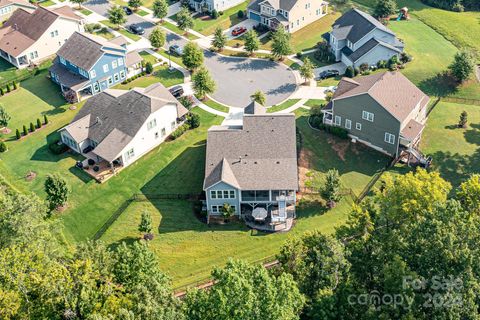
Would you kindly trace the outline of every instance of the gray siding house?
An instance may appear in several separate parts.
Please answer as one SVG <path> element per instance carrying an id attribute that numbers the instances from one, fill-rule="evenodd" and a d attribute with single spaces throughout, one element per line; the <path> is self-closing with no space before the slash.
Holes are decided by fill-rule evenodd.
<path id="1" fill-rule="evenodd" d="M 297 157 L 296 144 L 295 119 L 294 114 L 265 114 L 265 108 L 253 102 L 245 110 L 242 126 L 214 126 L 208 130 L 204 187 L 206 194 L 207 209 L 209 217 L 221 216 L 223 204 L 230 204 L 234 209 L 236 215 L 245 220 L 247 224 L 253 227 L 270 231 L 287 230 L 291 228 L 295 214 L 296 191 L 298 191 Z"/>
<path id="2" fill-rule="evenodd" d="M 189 4 L 195 11 L 200 12 L 210 12 L 214 10 L 219 11 L 223 11 L 235 6 L 244 2 L 244 0 L 189 0 Z"/>
<path id="3" fill-rule="evenodd" d="M 328 42 L 337 61 L 341 61 L 348 66 L 357 67 L 364 63 L 370 65 L 374 65 L 381 60 L 388 60 L 393 56 L 397 56 L 403 51 L 404 45 L 401 41 L 397 39 L 395 34 L 377 20 L 368 14 L 357 9 L 352 9 L 344 14 L 333 23 L 332 27 L 332 31 L 321 36 Z"/>
<path id="4" fill-rule="evenodd" d="M 393 157 L 398 157 L 402 151 L 414 153 L 420 140 L 427 118 L 427 106 L 430 98 L 399 72 L 384 72 L 366 76 L 362 76 L 354 79 L 342 78 L 331 100 L 322 111 L 324 115 L 323 122 L 328 125 L 338 126 L 347 130 L 352 140 L 363 143 L 377 150 Z"/>

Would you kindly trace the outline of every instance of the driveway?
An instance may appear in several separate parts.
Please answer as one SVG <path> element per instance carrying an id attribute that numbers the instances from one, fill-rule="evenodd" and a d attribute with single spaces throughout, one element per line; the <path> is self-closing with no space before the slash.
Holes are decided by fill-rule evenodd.
<path id="1" fill-rule="evenodd" d="M 342 62 L 338 62 L 338 63 L 333 64 L 318 68 L 314 69 L 315 78 L 319 77 L 319 74 L 324 71 L 329 70 L 338 70 L 341 76 L 342 75 L 346 72 L 345 71 L 347 66 Z"/>
<path id="2" fill-rule="evenodd" d="M 259 89 L 267 95 L 267 106 L 278 104 L 289 97 L 297 88 L 295 75 L 283 65 L 264 59 L 255 59 L 231 57 L 222 56 L 205 50 L 205 64 L 209 70 L 217 85 L 217 89 L 212 96 L 217 101 L 230 106 L 243 108 L 251 101 L 249 96 Z"/>

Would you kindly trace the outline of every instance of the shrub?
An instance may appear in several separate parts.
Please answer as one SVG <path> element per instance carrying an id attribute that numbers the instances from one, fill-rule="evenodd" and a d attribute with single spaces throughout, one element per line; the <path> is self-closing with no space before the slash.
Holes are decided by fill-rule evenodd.
<path id="1" fill-rule="evenodd" d="M 335 56 L 333 54 L 330 49 L 330 45 L 325 41 L 322 41 L 317 43 L 317 49 L 314 54 L 314 57 L 318 60 L 322 62 L 332 62 L 335 60 Z"/>
<path id="2" fill-rule="evenodd" d="M 354 71 L 354 69 L 350 66 L 349 65 L 346 69 L 345 74 L 346 77 L 353 78 L 355 76 Z"/>
<path id="3" fill-rule="evenodd" d="M 302 52 L 297 52 L 296 55 L 296 56 L 299 60 L 302 56 Z"/>
<path id="4" fill-rule="evenodd" d="M 28 133 L 26 125 L 23 125 L 23 134 L 25 137 Z"/>
<path id="5" fill-rule="evenodd" d="M 369 66 L 368 63 L 362 63 L 359 68 L 361 72 L 363 72 L 367 70 L 368 70 Z"/>
<path id="6" fill-rule="evenodd" d="M 30 132 L 34 132 L 35 131 L 35 127 L 33 123 L 31 121 L 30 126 Z"/>
<path id="7" fill-rule="evenodd" d="M 21 135 L 19 129 L 16 129 L 16 138 L 18 141 L 21 137 Z"/>
<path id="8" fill-rule="evenodd" d="M 411 61 L 412 60 L 412 56 L 404 52 L 402 52 L 400 56 L 400 60 L 402 63 L 406 63 Z"/>
<path id="9" fill-rule="evenodd" d="M 51 143 L 50 143 L 48 147 L 51 152 L 56 155 L 57 155 L 61 154 L 65 152 L 69 149 L 67 145 L 63 143 L 59 140 L 58 139 Z"/>
<path id="10" fill-rule="evenodd" d="M 44 115 L 44 123 L 45 125 L 48 124 L 48 119 L 47 115 Z"/>
<path id="11" fill-rule="evenodd" d="M 356 77 L 359 73 L 360 75 L 360 69 L 357 67 L 355 67 L 354 70 L 354 74 Z"/>
<path id="12" fill-rule="evenodd" d="M 224 13 L 224 11 L 219 11 L 219 15 L 222 16 Z"/>
<path id="13" fill-rule="evenodd" d="M 189 113 L 191 114 L 188 114 L 186 122 L 190 129 L 194 129 L 199 127 L 200 125 L 200 117 L 199 115 L 194 113 Z"/>
<path id="14" fill-rule="evenodd" d="M 237 17 L 240 19 L 243 19 L 245 15 L 244 11 L 243 10 L 239 10 L 237 13 Z"/>
<path id="15" fill-rule="evenodd" d="M 366 71 L 362 71 L 361 74 L 365 76 L 366 75 L 370 75 L 371 74 L 370 70 L 364 70 Z"/>
<path id="16" fill-rule="evenodd" d="M 6 88 L 7 93 L 10 93 L 11 91 L 10 85 L 8 84 L 7 83 Z"/>
<path id="17" fill-rule="evenodd" d="M 146 72 L 147 74 L 151 74 L 153 71 L 153 66 L 151 62 L 147 62 L 146 65 Z"/>
<path id="18" fill-rule="evenodd" d="M 192 96 L 183 96 L 178 99 L 181 104 L 186 108 L 189 110 L 190 110 L 194 102 Z"/>
<path id="19" fill-rule="evenodd" d="M 46 197 L 50 211 L 54 210 L 61 206 L 64 206 L 67 202 L 68 198 L 69 188 L 65 179 L 64 179 L 58 175 L 49 175 L 46 180 L 44 186 L 47 197 Z"/>
<path id="20" fill-rule="evenodd" d="M 217 10 L 215 9 L 213 9 L 210 14 L 213 19 L 217 19 L 219 16 L 219 14 Z"/>
<path id="21" fill-rule="evenodd" d="M 17 84 L 14 80 L 12 83 L 13 90 L 16 90 L 17 88 Z"/>
<path id="22" fill-rule="evenodd" d="M 393 56 L 389 59 L 388 64 L 398 64 L 398 57 L 395 55 Z"/>
<path id="23" fill-rule="evenodd" d="M 6 145 L 5 142 L 1 141 L 0 144 L 0 153 L 6 152 L 8 150 Z"/>
<path id="24" fill-rule="evenodd" d="M 190 127 L 186 124 L 183 124 L 174 131 L 171 135 L 171 139 L 174 140 L 178 138 L 184 134 L 189 128 Z"/>
<path id="25" fill-rule="evenodd" d="M 40 119 L 38 118 L 37 117 L 36 126 L 38 129 L 41 128 L 42 125 Z"/>
<path id="26" fill-rule="evenodd" d="M 386 68 L 387 64 L 387 61 L 383 60 L 379 60 L 377 63 L 377 67 L 380 68 Z"/>
<path id="27" fill-rule="evenodd" d="M 2 97 L 5 93 L 4 94 L 4 89 L 2 88 L 0 88 L 0 94 Z"/>

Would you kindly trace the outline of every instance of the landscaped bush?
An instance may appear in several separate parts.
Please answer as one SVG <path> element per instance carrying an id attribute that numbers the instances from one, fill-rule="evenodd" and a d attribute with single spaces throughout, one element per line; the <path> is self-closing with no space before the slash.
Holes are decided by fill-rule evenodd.
<path id="1" fill-rule="evenodd" d="M 350 66 L 348 66 L 345 71 L 345 76 L 351 78 L 353 78 L 355 76 L 354 71 L 354 69 Z"/>
<path id="2" fill-rule="evenodd" d="M 356 77 L 359 73 L 360 75 L 360 69 L 357 67 L 355 67 L 354 70 L 354 74 Z"/>
<path id="3" fill-rule="evenodd" d="M 2 153 L 7 151 L 7 147 L 5 143 L 6 142 L 1 141 L 0 144 L 0 153 Z"/>
<path id="4" fill-rule="evenodd" d="M 153 66 L 151 62 L 147 62 L 146 65 L 146 74 L 151 74 L 153 71 Z"/>
<path id="5" fill-rule="evenodd" d="M 411 61 L 412 60 L 412 56 L 404 52 L 402 52 L 400 56 L 400 60 L 402 63 L 406 63 Z"/>
<path id="6" fill-rule="evenodd" d="M 194 129 L 199 127 L 200 125 L 200 117 L 199 115 L 194 113 L 189 113 L 187 117 L 186 123 L 189 127 L 190 129 Z"/>
<path id="7" fill-rule="evenodd" d="M 368 63 L 362 63 L 359 68 L 361 72 L 363 72 L 367 70 L 368 70 L 369 66 Z"/>
<path id="8" fill-rule="evenodd" d="M 219 14 L 217 10 L 215 9 L 212 10 L 210 16 L 211 14 L 212 19 L 217 19 L 219 16 Z"/>
<path id="9" fill-rule="evenodd" d="M 36 123 L 36 127 L 37 129 L 41 128 L 42 125 L 40 120 L 41 119 L 37 118 Z"/>
<path id="10" fill-rule="evenodd" d="M 23 134 L 25 137 L 28 133 L 26 125 L 23 125 Z"/>
<path id="11" fill-rule="evenodd" d="M 296 56 L 299 60 L 302 56 L 302 52 L 301 51 L 296 53 Z"/>
<path id="12" fill-rule="evenodd" d="M 34 132 L 35 131 L 35 127 L 33 123 L 31 121 L 30 126 L 30 132 Z"/>
<path id="13" fill-rule="evenodd" d="M 322 41 L 317 43 L 317 49 L 314 54 L 314 57 L 318 60 L 325 63 L 332 62 L 336 59 L 335 58 L 334 54 L 330 51 L 330 46 L 326 41 Z"/>
<path id="14" fill-rule="evenodd" d="M 379 60 L 377 63 L 377 67 L 380 68 L 386 68 L 387 64 L 387 61 L 383 60 Z"/>
<path id="15" fill-rule="evenodd" d="M 47 115 L 44 115 L 44 123 L 45 125 L 48 124 L 49 121 Z"/>
<path id="16" fill-rule="evenodd" d="M 21 135 L 19 129 L 16 129 L 16 138 L 18 141 L 21 137 Z"/>
<path id="17" fill-rule="evenodd" d="M 237 13 L 237 17 L 240 19 L 243 19 L 245 15 L 244 11 L 243 10 L 239 10 Z"/>
<path id="18" fill-rule="evenodd" d="M 59 139 L 58 139 L 53 142 L 49 144 L 49 150 L 54 154 L 58 155 L 68 151 L 68 146 L 60 141 Z"/>
<path id="19" fill-rule="evenodd" d="M 174 140 L 178 138 L 184 134 L 189 128 L 189 125 L 187 124 L 183 124 L 174 131 L 170 136 L 172 140 Z"/>
<path id="20" fill-rule="evenodd" d="M 194 102 L 193 97 L 191 96 L 183 96 L 178 99 L 181 104 L 186 108 L 189 110 L 190 110 Z"/>

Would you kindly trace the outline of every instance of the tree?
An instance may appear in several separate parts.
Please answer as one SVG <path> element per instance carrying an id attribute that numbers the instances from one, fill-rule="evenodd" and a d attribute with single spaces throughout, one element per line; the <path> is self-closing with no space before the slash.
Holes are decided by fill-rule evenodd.
<path id="1" fill-rule="evenodd" d="M 53 174 L 55 175 L 48 175 L 44 184 L 45 190 L 47 197 L 46 197 L 50 211 L 52 211 L 66 204 L 68 199 L 69 188 L 65 179 L 61 178 L 59 175 Z"/>
<path id="2" fill-rule="evenodd" d="M 148 61 L 145 66 L 145 71 L 147 74 L 151 74 L 153 71 L 153 66 L 151 62 L 149 61 Z"/>
<path id="3" fill-rule="evenodd" d="M 21 137 L 21 134 L 18 128 L 16 130 L 16 138 L 18 141 Z"/>
<path id="4" fill-rule="evenodd" d="M 145 233 L 151 233 L 152 229 L 153 229 L 151 216 L 149 212 L 147 211 L 143 211 L 141 216 L 141 220 L 138 229 L 139 231 Z"/>
<path id="5" fill-rule="evenodd" d="M 138 9 L 142 4 L 142 0 L 128 0 L 128 6 L 132 8 L 136 11 L 138 10 Z"/>
<path id="6" fill-rule="evenodd" d="M 28 131 L 26 125 L 23 125 L 23 134 L 24 136 L 28 135 Z"/>
<path id="7" fill-rule="evenodd" d="M 449 67 L 450 71 L 457 81 L 461 83 L 468 79 L 473 72 L 475 64 L 471 54 L 463 49 L 455 55 L 453 63 Z"/>
<path id="8" fill-rule="evenodd" d="M 34 125 L 31 121 L 30 126 L 30 132 L 34 132 L 36 130 Z"/>
<path id="9" fill-rule="evenodd" d="M 303 62 L 303 65 L 301 66 L 299 71 L 301 76 L 305 79 L 305 83 L 306 82 L 314 76 L 314 67 L 312 63 L 308 57 L 306 57 Z"/>
<path id="10" fill-rule="evenodd" d="M 48 124 L 48 118 L 46 114 L 44 116 L 44 123 L 45 125 Z"/>
<path id="11" fill-rule="evenodd" d="M 151 44 L 154 48 L 156 50 L 157 50 L 162 47 L 165 43 L 166 39 L 166 35 L 164 31 L 157 27 L 151 33 L 149 37 Z"/>
<path id="12" fill-rule="evenodd" d="M 223 30 L 219 27 L 218 26 L 215 30 L 214 35 L 212 41 L 212 46 L 219 51 L 223 51 L 222 50 L 225 46 L 227 41 L 227 37 L 223 32 Z"/>
<path id="13" fill-rule="evenodd" d="M 283 57 L 292 53 L 292 51 L 290 43 L 290 34 L 285 31 L 283 27 L 278 27 L 272 34 L 272 50 L 271 50 L 273 55 L 283 61 Z"/>
<path id="14" fill-rule="evenodd" d="M 340 190 L 340 177 L 337 169 L 331 169 L 326 172 L 325 185 L 321 191 L 323 197 L 327 202 L 330 207 L 334 207 L 336 203 L 340 200 L 341 197 L 339 192 Z"/>
<path id="15" fill-rule="evenodd" d="M 184 300 L 184 307 L 186 319 L 190 320 L 239 319 L 257 319 L 272 320 L 276 319 L 289 320 L 298 319 L 300 311 L 304 304 L 304 299 L 291 275 L 285 273 L 278 276 L 270 274 L 263 266 L 250 264 L 240 261 L 229 261 L 223 269 L 215 268 L 212 274 L 215 285 L 208 290 L 201 290 L 195 289 L 188 292 Z"/>
<path id="16" fill-rule="evenodd" d="M 8 149 L 6 143 L 4 141 L 0 141 L 0 153 L 6 152 Z"/>
<path id="17" fill-rule="evenodd" d="M 163 23 L 163 19 L 167 16 L 168 12 L 168 4 L 166 0 L 155 0 L 153 4 L 153 16 L 160 19 Z"/>
<path id="18" fill-rule="evenodd" d="M 257 91 L 253 93 L 250 97 L 252 100 L 264 106 L 266 102 L 266 96 L 261 90 L 257 90 Z"/>
<path id="19" fill-rule="evenodd" d="M 459 201 L 464 209 L 468 212 L 472 214 L 476 214 L 476 215 L 480 214 L 480 174 L 474 174 L 466 181 L 461 184 L 457 191 L 456 196 Z"/>
<path id="20" fill-rule="evenodd" d="M 466 111 L 462 111 L 461 115 L 460 116 L 458 126 L 461 128 L 466 128 L 467 126 L 468 119 L 468 115 Z"/>
<path id="21" fill-rule="evenodd" d="M 211 77 L 207 69 L 202 66 L 196 71 L 194 73 L 192 77 L 193 89 L 195 93 L 200 99 L 204 99 L 206 95 L 214 92 L 216 88 L 216 85 L 214 81 Z"/>
<path id="22" fill-rule="evenodd" d="M 220 210 L 224 218 L 224 220 L 228 221 L 235 213 L 235 211 L 233 207 L 229 204 L 228 203 L 224 203 L 221 208 Z"/>
<path id="23" fill-rule="evenodd" d="M 36 125 L 36 126 L 38 129 L 41 128 L 42 125 L 41 122 L 40 118 L 37 118 Z"/>
<path id="24" fill-rule="evenodd" d="M 183 63 L 188 69 L 193 70 L 199 67 L 203 64 L 204 59 L 204 55 L 203 51 L 197 44 L 193 42 L 188 42 L 183 49 L 182 60 Z"/>
<path id="25" fill-rule="evenodd" d="M 259 49 L 260 42 L 257 34 L 255 30 L 249 30 L 245 35 L 245 44 L 244 46 L 246 51 L 251 55 L 257 50 Z"/>
<path id="26" fill-rule="evenodd" d="M 194 113 L 190 113 L 187 115 L 187 119 L 186 123 L 189 125 L 190 129 L 194 129 L 199 127 L 200 125 L 200 117 L 198 114 Z"/>
<path id="27" fill-rule="evenodd" d="M 120 7 L 120 6 L 117 5 L 113 6 L 108 10 L 109 22 L 116 26 L 116 29 L 119 29 L 120 25 L 126 22 L 127 21 L 124 10 Z"/>
<path id="28" fill-rule="evenodd" d="M 182 7 L 182 8 L 177 14 L 177 25 L 179 29 L 185 32 L 188 32 L 188 28 L 189 29 L 193 28 L 194 24 L 193 18 L 192 17 L 188 9 L 184 7 Z"/>
<path id="29" fill-rule="evenodd" d="M 354 72 L 355 74 L 353 67 L 349 66 L 348 66 L 345 71 L 345 77 L 353 78 L 355 76 Z"/>
<path id="30" fill-rule="evenodd" d="M 82 4 L 86 2 L 88 0 L 71 0 L 71 2 L 78 4 L 78 8 L 80 9 L 82 8 Z"/>
<path id="31" fill-rule="evenodd" d="M 374 10 L 374 16 L 380 18 L 385 18 L 396 13 L 397 11 L 397 5 L 395 0 L 377 0 Z"/>
<path id="32" fill-rule="evenodd" d="M 11 117 L 6 110 L 3 105 L 0 104 L 0 127 L 7 127 L 9 122 L 11 119 Z"/>

